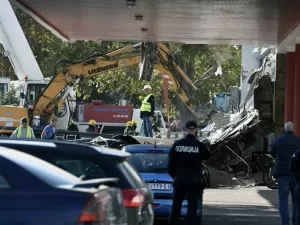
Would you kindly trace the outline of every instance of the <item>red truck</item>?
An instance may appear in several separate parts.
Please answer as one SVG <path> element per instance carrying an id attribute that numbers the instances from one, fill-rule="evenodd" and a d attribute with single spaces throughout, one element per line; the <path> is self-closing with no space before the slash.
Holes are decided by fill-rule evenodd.
<path id="1" fill-rule="evenodd" d="M 91 103 L 86 103 L 78 106 L 77 113 L 78 122 L 77 123 L 80 131 L 84 132 L 88 125 L 89 120 L 95 120 L 99 128 L 99 132 L 102 133 L 104 128 L 114 127 L 118 130 L 118 134 L 121 130 L 123 132 L 126 126 L 127 121 L 132 120 L 133 112 L 133 107 L 129 106 L 115 106 L 105 105 L 100 102 L 102 101 L 94 101 Z"/>

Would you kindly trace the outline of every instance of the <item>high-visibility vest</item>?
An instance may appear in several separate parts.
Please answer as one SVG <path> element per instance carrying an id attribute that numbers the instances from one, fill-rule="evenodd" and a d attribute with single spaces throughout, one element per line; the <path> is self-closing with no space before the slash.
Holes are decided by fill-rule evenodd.
<path id="1" fill-rule="evenodd" d="M 151 105 L 148 101 L 148 100 L 153 94 L 151 93 L 147 95 L 142 102 L 142 104 L 140 108 L 141 111 L 146 112 L 144 111 L 148 112 L 151 112 Z"/>
<path id="2" fill-rule="evenodd" d="M 31 127 L 27 126 L 27 133 L 26 137 L 28 138 L 32 138 L 32 132 Z M 22 127 L 20 127 L 22 126 L 18 127 L 17 134 L 17 138 L 21 138 L 22 134 Z"/>

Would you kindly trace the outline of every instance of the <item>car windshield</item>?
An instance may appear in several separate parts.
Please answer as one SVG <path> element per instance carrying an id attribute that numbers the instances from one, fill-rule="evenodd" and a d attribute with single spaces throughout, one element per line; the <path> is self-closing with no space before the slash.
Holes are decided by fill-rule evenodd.
<path id="1" fill-rule="evenodd" d="M 128 159 L 128 162 L 133 166 L 134 166 L 139 173 L 166 173 L 168 170 L 168 154 L 166 153 L 134 153 L 136 154 L 132 154 Z"/>

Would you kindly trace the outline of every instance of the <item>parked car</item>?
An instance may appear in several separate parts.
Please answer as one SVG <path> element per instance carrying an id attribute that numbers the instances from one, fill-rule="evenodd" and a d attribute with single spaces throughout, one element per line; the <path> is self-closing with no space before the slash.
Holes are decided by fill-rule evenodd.
<path id="1" fill-rule="evenodd" d="M 57 141 L 53 142 L 37 140 L 14 140 L 0 139 L 0 146 L 3 146 L 19 150 L 35 156 L 62 168 L 83 180 L 98 178 L 112 177 L 116 177 L 119 179 L 118 186 L 122 191 L 125 206 L 127 214 L 127 222 L 131 225 L 153 225 L 154 216 L 152 208 L 153 196 L 151 191 L 136 171 L 127 161 L 127 159 L 130 155 L 129 153 L 125 153 L 120 151 L 92 145 L 88 145 L 77 143 L 73 143 L 65 141 Z"/>
<path id="2" fill-rule="evenodd" d="M 160 145 L 138 144 L 124 146 L 122 151 L 130 153 L 132 155 L 128 158 L 128 162 L 137 170 L 153 192 L 154 196 L 153 209 L 156 217 L 168 217 L 170 213 L 172 205 L 173 184 L 173 180 L 168 174 L 168 155 L 171 147 L 169 146 Z M 183 200 L 181 216 L 185 217 L 187 213 L 187 201 Z M 205 174 L 207 171 L 205 169 Z"/>
<path id="3" fill-rule="evenodd" d="M 10 149 L 0 146 L 0 224 L 11 225 L 21 224 L 40 225 L 54 225 L 95 224 L 104 225 L 113 224 L 126 225 L 126 212 L 124 207 L 120 189 L 107 186 L 108 182 L 113 185 L 117 182 L 117 179 L 97 179 L 88 181 L 82 181 L 77 177 L 59 168 L 33 156 L 22 152 Z"/>

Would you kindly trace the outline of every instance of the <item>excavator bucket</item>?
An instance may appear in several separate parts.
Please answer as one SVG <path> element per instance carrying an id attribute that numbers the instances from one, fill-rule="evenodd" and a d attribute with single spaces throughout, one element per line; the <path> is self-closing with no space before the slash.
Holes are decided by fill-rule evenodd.
<path id="1" fill-rule="evenodd" d="M 153 42 L 143 42 L 141 46 L 141 61 L 139 78 L 140 80 L 151 81 L 153 74 L 155 64 L 156 54 L 157 43 Z"/>

